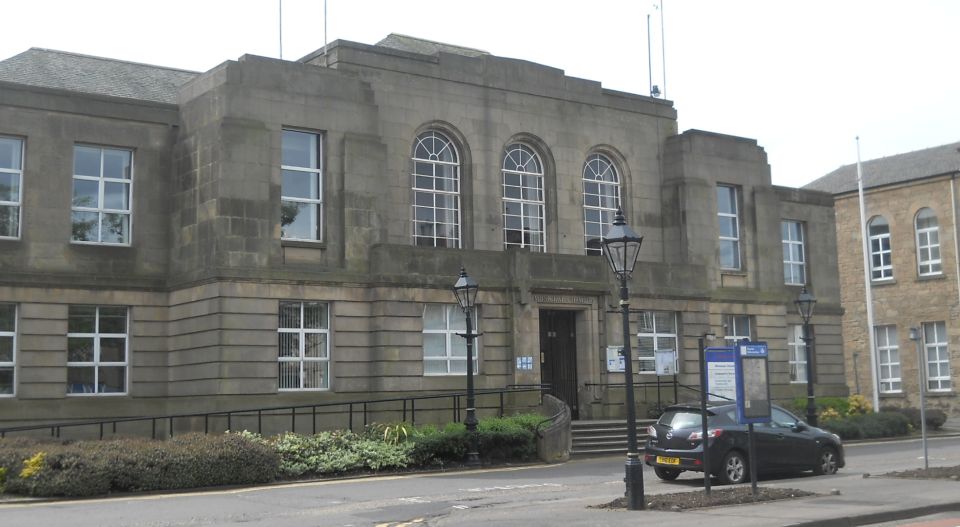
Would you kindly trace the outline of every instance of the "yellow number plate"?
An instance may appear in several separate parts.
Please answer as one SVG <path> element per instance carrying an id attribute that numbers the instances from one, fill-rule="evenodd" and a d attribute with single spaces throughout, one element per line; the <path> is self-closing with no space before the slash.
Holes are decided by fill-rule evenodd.
<path id="1" fill-rule="evenodd" d="M 661 464 L 678 465 L 680 464 L 680 459 L 676 457 L 671 457 L 657 456 L 656 462 Z"/>

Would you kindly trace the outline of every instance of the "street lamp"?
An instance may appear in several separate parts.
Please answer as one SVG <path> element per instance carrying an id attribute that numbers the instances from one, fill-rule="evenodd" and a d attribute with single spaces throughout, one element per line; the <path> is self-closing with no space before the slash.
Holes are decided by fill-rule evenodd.
<path id="1" fill-rule="evenodd" d="M 629 312 L 629 294 L 627 282 L 633 272 L 643 239 L 626 224 L 622 210 L 618 208 L 613 224 L 604 237 L 602 243 L 605 255 L 612 270 L 618 278 L 620 287 L 620 305 L 622 317 L 628 437 L 628 449 L 625 467 L 625 477 L 627 508 L 631 510 L 641 510 L 645 508 L 642 467 L 638 452 L 636 416 L 634 399 L 632 357 L 630 341 Z"/>
<path id="2" fill-rule="evenodd" d="M 704 486 L 705 494 L 708 498 L 711 493 L 712 462 L 709 455 L 709 438 L 707 405 L 708 395 L 707 391 L 708 385 L 708 378 L 706 369 L 705 344 L 706 340 L 712 342 L 717 337 L 711 332 L 707 332 L 698 338 L 698 345 L 700 376 L 700 390 L 702 461 L 704 469 Z"/>
<path id="3" fill-rule="evenodd" d="M 925 363 L 922 350 L 922 336 L 920 328 L 914 327 L 909 328 L 909 339 L 915 342 L 918 364 L 920 417 L 922 441 L 924 457 L 924 470 L 929 469 L 929 463 L 927 439 L 927 433 L 925 407 L 925 394 L 927 386 L 925 378 Z"/>
<path id="4" fill-rule="evenodd" d="M 799 314 L 803 321 L 803 339 L 805 346 L 807 385 L 807 405 L 806 409 L 807 417 L 807 422 L 812 426 L 817 426 L 817 419 L 814 392 L 813 367 L 811 347 L 811 343 L 813 339 L 810 334 L 810 321 L 812 317 L 816 300 L 807 290 L 805 285 L 795 303 Z"/>
<path id="5" fill-rule="evenodd" d="M 467 403 L 465 425 L 467 430 L 469 442 L 469 449 L 467 455 L 467 466 L 478 466 L 480 462 L 478 451 L 477 430 L 477 420 L 475 412 L 475 398 L 473 376 L 473 340 L 476 336 L 473 331 L 472 311 L 476 304 L 476 299 L 479 288 L 478 283 L 466 274 L 465 268 L 461 267 L 460 275 L 456 283 L 452 288 L 458 302 L 466 317 L 466 332 L 458 335 L 466 339 L 467 357 Z"/>

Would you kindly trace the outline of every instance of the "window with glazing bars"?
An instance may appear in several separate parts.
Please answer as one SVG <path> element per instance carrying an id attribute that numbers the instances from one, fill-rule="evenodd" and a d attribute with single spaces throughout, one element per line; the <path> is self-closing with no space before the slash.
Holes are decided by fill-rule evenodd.
<path id="1" fill-rule="evenodd" d="M 528 146 L 521 144 L 512 144 L 506 148 L 502 167 L 504 242 L 506 248 L 514 247 L 525 248 L 535 252 L 545 252 L 545 231 L 544 174 L 540 157 Z"/>
<path id="2" fill-rule="evenodd" d="M 796 221 L 785 220 L 781 222 L 784 276 L 784 282 L 788 285 L 806 285 L 805 259 L 804 234 L 803 223 Z"/>
<path id="3" fill-rule="evenodd" d="M 890 231 L 889 226 L 884 218 L 879 216 L 871 220 L 868 227 L 868 231 L 870 251 L 871 280 L 885 280 L 893 278 L 892 254 Z"/>
<path id="4" fill-rule="evenodd" d="M 282 391 L 289 390 L 325 390 L 330 388 L 329 315 L 329 307 L 327 303 L 313 301 L 295 302 L 280 302 L 279 309 L 278 389 Z"/>
<path id="5" fill-rule="evenodd" d="M 107 306 L 71 305 L 68 310 L 67 357 L 67 395 L 123 394 L 127 392 L 128 375 L 127 374 L 129 349 L 128 328 L 128 311 L 127 307 Z"/>
<path id="6" fill-rule="evenodd" d="M 285 129 L 282 132 L 281 189 L 281 238 L 290 240 L 321 241 L 323 233 L 323 183 L 321 162 L 322 158 L 321 152 L 322 138 L 321 134 Z"/>
<path id="7" fill-rule="evenodd" d="M 458 153 L 452 141 L 444 135 L 435 131 L 428 131 L 418 136 L 413 147 L 412 159 L 413 169 L 412 179 L 413 197 L 413 243 L 418 246 L 459 248 L 461 244 L 460 177 L 460 166 Z"/>
<path id="8" fill-rule="evenodd" d="M 72 211 L 72 242 L 79 243 L 129 245 L 131 241 L 132 152 L 128 150 L 84 145 L 76 145 L 74 149 L 74 165 Z"/>
<path id="9" fill-rule="evenodd" d="M 948 343 L 949 339 L 944 321 L 923 324 L 924 337 L 924 344 L 926 355 L 926 366 L 927 388 L 932 391 L 950 391 L 952 387 L 951 379 L 950 356 Z"/>
<path id="10" fill-rule="evenodd" d="M 673 312 L 644 311 L 639 313 L 638 328 L 638 343 L 637 347 L 638 373 L 656 373 L 656 351 L 673 350 L 675 359 L 674 371 L 678 371 L 677 367 L 679 360 L 677 341 L 677 315 Z"/>
<path id="11" fill-rule="evenodd" d="M 16 351 L 17 344 L 16 339 L 17 329 L 16 304 L 0 304 L 0 396 L 11 396 L 15 393 Z"/>
<path id="12" fill-rule="evenodd" d="M 15 239 L 20 237 L 20 227 L 22 211 L 22 201 L 21 190 L 23 183 L 23 141 L 16 138 L 0 136 L 0 238 L 6 238 Z"/>
<path id="13" fill-rule="evenodd" d="M 937 218 L 931 209 L 923 208 L 918 213 L 916 219 L 916 233 L 918 272 L 919 276 L 927 276 L 938 275 L 942 273 L 939 237 L 939 230 Z"/>
<path id="14" fill-rule="evenodd" d="M 601 154 L 593 154 L 588 157 L 583 169 L 584 226 L 585 234 L 585 246 L 586 254 L 601 255 L 603 236 L 612 224 L 617 210 L 620 206 L 620 192 L 619 177 L 615 166 L 609 158 Z"/>
<path id="15" fill-rule="evenodd" d="M 795 383 L 805 383 L 807 380 L 807 364 L 805 343 L 803 339 L 803 325 L 790 325 L 788 328 L 787 340 L 788 356 L 790 372 L 790 382 Z"/>
<path id="16" fill-rule="evenodd" d="M 716 189 L 717 197 L 719 232 L 719 261 L 721 269 L 732 270 L 740 270 L 741 264 L 739 222 L 739 211 L 736 187 L 719 184 Z"/>
<path id="17" fill-rule="evenodd" d="M 896 326 L 892 325 L 876 326 L 875 334 L 878 357 L 880 393 L 897 393 L 901 391 L 901 369 L 897 331 Z"/>
<path id="18" fill-rule="evenodd" d="M 458 334 L 466 332 L 466 316 L 459 305 L 437 304 L 425 304 L 423 316 L 423 355 L 425 375 L 466 375 L 466 339 Z M 473 365 L 475 373 L 479 372 L 479 338 L 474 338 Z M 474 333 L 479 334 L 477 308 L 471 311 Z"/>

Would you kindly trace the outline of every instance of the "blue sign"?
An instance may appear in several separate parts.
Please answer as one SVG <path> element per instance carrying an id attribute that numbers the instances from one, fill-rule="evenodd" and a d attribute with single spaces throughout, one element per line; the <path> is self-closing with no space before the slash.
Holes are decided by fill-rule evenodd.
<path id="1" fill-rule="evenodd" d="M 768 348 L 766 342 L 743 342 L 737 346 L 735 354 L 737 417 L 739 424 L 762 423 L 769 422 L 771 413 L 768 377 Z"/>

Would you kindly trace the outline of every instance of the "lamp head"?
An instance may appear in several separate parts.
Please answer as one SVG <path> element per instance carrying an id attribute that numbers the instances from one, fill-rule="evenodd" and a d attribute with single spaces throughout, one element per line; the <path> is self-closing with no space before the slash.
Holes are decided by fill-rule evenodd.
<path id="1" fill-rule="evenodd" d="M 459 278 L 452 289 L 461 308 L 465 311 L 472 309 L 475 305 L 479 286 L 477 282 L 467 275 L 464 267 L 461 267 Z"/>
<path id="2" fill-rule="evenodd" d="M 808 291 L 805 285 L 802 289 L 800 294 L 795 301 L 799 314 L 804 321 L 804 323 L 809 323 L 810 319 L 812 318 L 816 301 L 813 295 L 808 292 Z"/>
<path id="3" fill-rule="evenodd" d="M 612 271 L 621 279 L 629 277 L 633 272 L 639 253 L 643 238 L 626 224 L 622 209 L 618 209 L 613 224 L 606 233 L 602 242 L 603 250 Z"/>

